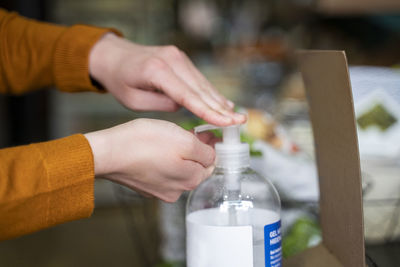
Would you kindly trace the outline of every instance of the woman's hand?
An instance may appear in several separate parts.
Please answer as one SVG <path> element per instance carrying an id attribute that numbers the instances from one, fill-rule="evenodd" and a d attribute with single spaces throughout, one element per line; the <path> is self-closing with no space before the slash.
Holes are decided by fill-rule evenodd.
<path id="1" fill-rule="evenodd" d="M 97 42 L 91 51 L 89 59 L 89 67 L 90 75 L 99 82 L 120 102 L 125 106 L 133 110 L 145 110 L 176 111 L 179 106 L 183 106 L 207 122 L 221 126 L 244 123 L 246 118 L 243 114 L 239 114 L 232 111 L 234 105 L 218 92 L 197 69 L 186 55 L 175 46 L 144 46 L 133 43 L 109 33 Z"/>
<path id="2" fill-rule="evenodd" d="M 89 142 L 93 152 L 96 177 L 105 178 L 124 185 L 146 196 L 153 196 L 167 202 L 175 202 L 184 191 L 192 190 L 205 179 L 210 176 L 214 168 L 215 152 L 211 145 L 217 140 L 209 133 L 202 133 L 198 138 L 191 133 L 170 122 L 158 120 L 144 119 L 138 119 L 115 127 L 86 134 L 85 135 Z"/>

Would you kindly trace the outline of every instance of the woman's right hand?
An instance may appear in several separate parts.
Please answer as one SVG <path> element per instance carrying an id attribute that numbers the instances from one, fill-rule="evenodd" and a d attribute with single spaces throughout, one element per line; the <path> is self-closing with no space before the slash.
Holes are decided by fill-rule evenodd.
<path id="1" fill-rule="evenodd" d="M 209 133 L 202 133 L 198 138 L 190 132 L 170 122 L 150 119 L 138 119 L 111 128 L 85 134 L 93 151 L 96 178 L 104 178 L 122 184 L 146 196 L 153 196 L 167 202 L 175 202 L 184 191 L 192 190 L 204 180 L 211 175 L 214 168 L 215 151 L 212 146 L 216 139 Z"/>
<path id="2" fill-rule="evenodd" d="M 146 46 L 133 43 L 111 33 L 107 33 L 92 48 L 89 57 L 89 70 L 91 77 L 101 84 L 123 105 L 132 110 L 175 111 L 182 105 L 199 117 L 210 123 L 221 126 L 227 126 L 246 122 L 246 115 L 236 113 L 232 110 L 234 104 L 221 95 L 194 65 L 187 55 L 176 47 L 172 46 Z"/>

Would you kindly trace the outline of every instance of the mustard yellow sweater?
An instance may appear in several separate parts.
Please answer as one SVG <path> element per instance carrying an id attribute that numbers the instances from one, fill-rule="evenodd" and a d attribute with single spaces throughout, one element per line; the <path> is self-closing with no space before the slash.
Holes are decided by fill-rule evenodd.
<path id="1" fill-rule="evenodd" d="M 61 223 L 90 216 L 94 207 L 94 166 L 91 148 L 83 135 L 79 134 L 52 141 L 4 149 L 0 149 L 0 240 L 8 239 L 29 233 Z M 88 69 L 88 57 L 91 48 L 102 35 L 110 31 L 118 32 L 112 29 L 99 28 L 83 25 L 75 25 L 71 27 L 66 27 L 43 23 L 21 17 L 16 14 L 0 9 L 0 93 L 17 95 L 47 86 L 55 85 L 59 90 L 68 92 L 89 91 L 97 91 L 90 81 Z"/>

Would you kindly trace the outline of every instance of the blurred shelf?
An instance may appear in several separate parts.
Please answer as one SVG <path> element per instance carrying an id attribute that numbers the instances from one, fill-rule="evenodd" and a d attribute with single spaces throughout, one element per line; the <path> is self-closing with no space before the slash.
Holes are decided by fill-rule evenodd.
<path id="1" fill-rule="evenodd" d="M 327 13 L 333 15 L 343 15 L 366 14 L 389 13 L 396 13 L 400 12 L 400 1 L 396 0 L 354 0 L 350 1 L 346 0 L 320 0 L 315 2 L 316 9 L 323 13 Z"/>

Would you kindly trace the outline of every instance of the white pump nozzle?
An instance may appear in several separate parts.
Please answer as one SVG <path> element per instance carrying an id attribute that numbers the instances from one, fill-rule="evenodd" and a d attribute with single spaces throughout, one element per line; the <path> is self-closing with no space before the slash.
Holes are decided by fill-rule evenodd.
<path id="1" fill-rule="evenodd" d="M 195 127 L 194 130 L 194 132 L 196 135 L 201 132 L 217 129 L 218 129 L 222 128 L 215 125 L 209 124 L 203 124 L 205 125 L 200 125 Z"/>
<path id="2" fill-rule="evenodd" d="M 226 144 L 239 144 L 240 142 L 240 125 L 235 125 L 233 126 L 225 127 L 221 128 L 223 129 L 223 143 Z"/>
<path id="3" fill-rule="evenodd" d="M 194 128 L 195 134 L 205 131 L 216 129 L 223 129 L 223 143 L 217 143 L 215 146 L 217 157 L 216 167 L 219 167 L 233 169 L 245 167 L 249 166 L 250 155 L 249 154 L 249 145 L 246 143 L 240 143 L 240 125 L 236 125 L 224 127 L 221 127 L 209 124 L 201 125 Z"/>
<path id="4" fill-rule="evenodd" d="M 215 125 L 209 124 L 204 124 L 206 125 L 201 125 L 194 128 L 194 130 L 195 134 L 206 131 L 218 129 L 222 129 L 223 131 L 223 143 L 226 144 L 235 144 L 240 143 L 240 125 L 236 125 L 224 127 L 220 127 Z"/>

